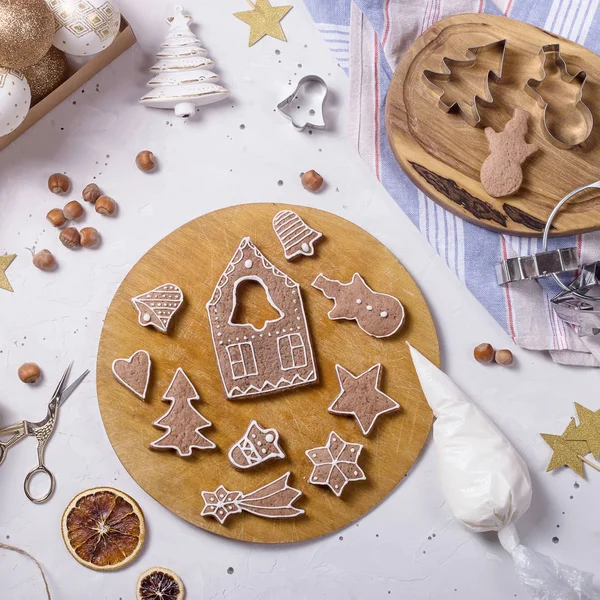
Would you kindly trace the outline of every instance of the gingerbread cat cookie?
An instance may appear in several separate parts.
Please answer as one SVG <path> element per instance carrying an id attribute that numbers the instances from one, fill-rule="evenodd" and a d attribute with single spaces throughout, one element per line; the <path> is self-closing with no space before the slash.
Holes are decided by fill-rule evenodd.
<path id="1" fill-rule="evenodd" d="M 396 333 L 404 323 L 405 315 L 404 307 L 398 299 L 390 295 L 373 291 L 359 274 L 355 273 L 350 283 L 344 284 L 338 281 L 327 278 L 323 274 L 319 274 L 311 285 L 319 290 L 328 298 L 334 300 L 334 306 L 327 315 L 333 320 L 341 319 L 350 320 L 355 320 L 361 329 L 371 336 L 378 338 L 388 337 Z"/>

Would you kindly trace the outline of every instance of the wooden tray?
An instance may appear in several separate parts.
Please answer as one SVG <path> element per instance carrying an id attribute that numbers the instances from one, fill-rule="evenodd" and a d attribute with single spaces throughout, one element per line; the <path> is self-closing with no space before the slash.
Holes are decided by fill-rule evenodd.
<path id="1" fill-rule="evenodd" d="M 591 110 L 596 123 L 600 123 L 600 58 L 580 45 L 530 25 L 504 17 L 482 14 L 463 14 L 441 20 L 423 34 L 405 54 L 395 72 L 387 98 L 386 125 L 389 142 L 400 165 L 416 185 L 428 196 L 450 211 L 471 222 L 495 231 L 519 235 L 540 236 L 550 212 L 559 200 L 571 190 L 600 179 L 600 148 L 596 127 L 585 144 L 570 150 L 556 148 L 544 137 L 542 125 L 543 110 L 523 89 L 528 78 L 541 78 L 541 62 L 538 55 L 542 45 L 558 42 L 570 73 L 583 69 L 589 74 L 582 98 Z M 507 39 L 503 78 L 499 84 L 489 84 L 495 103 L 491 108 L 480 108 L 483 126 L 491 126 L 497 131 L 503 128 L 517 106 L 531 113 L 528 140 L 536 142 L 541 149 L 524 165 L 524 182 L 518 195 L 501 199 L 492 198 L 484 190 L 479 180 L 479 170 L 489 151 L 483 128 L 467 125 L 458 113 L 445 114 L 438 104 L 439 96 L 423 82 L 422 73 L 425 68 L 441 73 L 443 56 L 466 60 L 467 47 L 484 45 L 500 39 Z M 600 197 L 596 190 L 579 196 L 559 214 L 554 223 L 553 235 L 570 235 L 600 228 Z M 552 103 L 560 110 L 565 99 L 577 93 L 573 87 L 558 81 L 545 89 Z M 465 81 L 463 92 L 483 88 L 483 75 L 476 81 Z M 565 121 L 575 117 L 572 102 L 561 117 Z"/>
<path id="2" fill-rule="evenodd" d="M 252 542 L 295 542 L 327 534 L 351 523 L 384 499 L 409 471 L 427 438 L 433 417 L 422 393 L 406 345 L 407 340 L 439 365 L 439 350 L 435 328 L 426 303 L 414 281 L 394 256 L 368 233 L 344 219 L 320 210 L 273 204 L 250 204 L 223 209 L 193 220 L 159 242 L 134 266 L 119 288 L 108 311 L 102 333 L 97 361 L 97 390 L 102 417 L 111 444 L 126 469 L 145 491 L 174 513 L 193 524 L 220 535 Z M 218 280 L 242 238 L 248 234 L 265 256 L 301 285 L 319 371 L 319 384 L 254 399 L 230 401 L 225 397 L 216 362 L 205 306 Z M 309 285 L 320 271 L 346 282 L 358 270 L 374 288 L 400 297 L 407 311 L 407 322 L 401 332 L 386 340 L 369 337 L 352 321 L 329 321 L 327 314 L 333 303 Z M 169 407 L 161 399 L 177 367 L 183 367 L 202 397 L 196 408 L 214 424 L 201 432 L 217 444 L 216 451 L 195 451 L 191 458 L 179 458 L 174 452 L 149 450 L 149 444 L 165 433 L 152 425 Z M 250 492 L 291 469 L 290 484 L 305 494 L 296 502 L 307 514 L 293 519 L 267 519 L 248 514 L 232 515 L 223 526 L 213 519 L 199 516 L 204 504 L 199 492 L 214 490 L 221 483 L 231 490 Z M 334 365 L 338 362 L 358 374 L 380 361 L 384 366 L 382 389 L 402 404 L 403 410 L 380 418 L 369 438 L 364 438 L 355 419 L 328 414 L 327 409 L 339 391 Z M 368 480 L 349 484 L 339 499 L 327 488 L 306 483 L 312 469 L 304 450 L 325 444 L 331 429 L 347 440 L 366 444 L 361 460 Z M 253 417 L 264 427 L 278 428 L 287 457 L 244 472 L 236 471 L 228 461 L 227 450 L 241 437 Z M 166 282 L 178 283 L 186 298 L 169 336 L 139 325 L 130 298 Z M 318 244 L 315 257 L 288 264 L 270 223 L 274 215 L 283 208 L 291 208 L 326 237 Z M 143 403 L 113 379 L 110 366 L 114 358 L 127 357 L 140 348 L 148 350 L 154 363 L 147 403 Z M 244 300 L 250 313 L 258 298 L 249 294 Z"/>

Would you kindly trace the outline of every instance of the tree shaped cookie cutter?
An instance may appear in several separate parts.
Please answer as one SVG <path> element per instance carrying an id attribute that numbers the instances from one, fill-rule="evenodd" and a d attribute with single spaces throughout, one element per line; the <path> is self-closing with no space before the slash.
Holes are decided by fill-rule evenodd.
<path id="1" fill-rule="evenodd" d="M 594 118 L 589 108 L 583 101 L 583 91 L 587 76 L 586 71 L 580 70 L 573 75 L 569 73 L 566 63 L 560 52 L 560 44 L 555 43 L 542 46 L 539 53 L 539 58 L 542 65 L 542 79 L 529 79 L 524 87 L 525 92 L 532 97 L 543 110 L 543 128 L 544 134 L 550 143 L 562 149 L 570 149 L 584 143 L 592 133 Z M 579 85 L 579 90 L 574 107 L 581 113 L 586 125 L 585 136 L 579 141 L 573 142 L 563 139 L 549 128 L 547 117 L 547 112 L 549 104 L 538 91 L 548 76 L 546 66 L 549 61 L 553 62 L 558 69 L 564 82 L 569 83 L 576 81 Z"/>
<path id="2" fill-rule="evenodd" d="M 481 117 L 478 109 L 478 105 L 490 108 L 495 103 L 489 86 L 490 80 L 496 83 L 501 79 L 502 75 L 507 39 L 501 39 L 485 45 L 469 47 L 466 54 L 471 58 L 457 60 L 446 56 L 442 58 L 443 68 L 441 73 L 430 70 L 423 70 L 422 77 L 427 86 L 439 95 L 439 106 L 445 113 L 458 112 L 468 125 L 475 126 L 481 126 Z M 446 82 L 450 80 L 455 69 L 467 69 L 474 66 L 480 54 L 500 51 L 500 62 L 498 70 L 489 69 L 486 75 L 484 83 L 484 89 L 485 97 L 474 93 L 472 105 L 466 110 L 463 103 L 457 100 L 449 104 L 444 101 L 445 90 L 435 82 Z"/>

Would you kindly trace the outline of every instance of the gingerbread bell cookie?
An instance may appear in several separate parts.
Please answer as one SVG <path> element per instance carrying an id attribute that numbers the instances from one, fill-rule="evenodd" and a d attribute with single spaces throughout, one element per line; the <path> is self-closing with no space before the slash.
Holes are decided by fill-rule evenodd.
<path id="1" fill-rule="evenodd" d="M 539 149 L 537 145 L 526 143 L 525 138 L 528 131 L 528 120 L 530 115 L 527 111 L 517 108 L 502 132 L 497 132 L 490 127 L 484 129 L 489 144 L 490 154 L 483 163 L 480 174 L 480 180 L 485 190 L 490 196 L 498 198 L 513 195 L 520 189 L 523 179 L 522 164 Z"/>
<path id="2" fill-rule="evenodd" d="M 116 380 L 143 400 L 145 400 L 149 383 L 151 367 L 151 359 L 149 353 L 145 350 L 139 350 L 130 357 L 126 359 L 122 358 L 115 359 L 112 364 L 112 371 Z"/>
<path id="3" fill-rule="evenodd" d="M 386 413 L 400 409 L 400 404 L 382 392 L 379 387 L 380 383 L 382 365 L 378 363 L 357 377 L 337 363 L 336 372 L 341 390 L 339 394 L 328 409 L 329 413 L 354 416 L 365 436 L 369 435 L 378 417 Z"/>
<path id="4" fill-rule="evenodd" d="M 348 482 L 365 480 L 366 476 L 357 462 L 364 445 L 356 443 L 349 443 L 342 439 L 336 432 L 332 431 L 325 446 L 307 450 L 305 454 L 314 465 L 313 470 L 309 478 L 310 483 L 316 485 L 326 485 L 339 497 Z"/>
<path id="5" fill-rule="evenodd" d="M 167 333 L 172 319 L 174 315 L 181 306 L 184 298 L 181 290 L 177 285 L 169 283 L 160 286 L 155 289 L 132 298 L 132 302 L 138 313 L 138 323 L 144 327 L 151 326 L 163 333 Z"/>
<path id="6" fill-rule="evenodd" d="M 390 295 L 373 291 L 359 274 L 355 273 L 350 283 L 344 284 L 338 281 L 327 278 L 323 274 L 319 274 L 311 285 L 319 290 L 328 298 L 334 300 L 334 306 L 327 315 L 333 320 L 343 319 L 348 320 L 355 320 L 361 329 L 373 337 L 382 338 L 395 334 L 403 324 L 405 317 L 404 307 L 398 299 Z"/>
<path id="7" fill-rule="evenodd" d="M 208 313 L 214 347 L 226 396 L 233 399 L 262 395 L 312 383 L 317 380 L 317 372 L 299 285 L 271 263 L 246 236 L 241 242 L 219 280 L 213 294 L 206 307 Z M 238 285 L 245 280 L 257 281 L 263 286 L 269 302 L 279 315 L 276 319 L 266 321 L 260 329 L 249 323 L 235 323 L 234 318 L 236 310 Z"/>
<path id="8" fill-rule="evenodd" d="M 234 444 L 231 448 L 228 455 L 231 462 L 235 467 L 242 469 L 248 469 L 273 459 L 284 458 L 285 454 L 280 446 L 279 437 L 279 432 L 275 429 L 264 429 L 258 424 L 256 420 L 252 420 L 243 437 Z"/>
<path id="9" fill-rule="evenodd" d="M 287 260 L 292 260 L 300 255 L 309 256 L 314 256 L 314 244 L 322 237 L 322 233 L 315 230 L 310 227 L 303 221 L 301 217 L 291 210 L 284 210 L 277 213 L 273 219 L 273 228 L 284 250 L 284 255 Z"/>
<path id="10" fill-rule="evenodd" d="M 302 495 L 301 491 L 288 485 L 288 480 L 291 473 L 288 472 L 279 478 L 252 492 L 245 494 L 239 491 L 229 491 L 222 485 L 212 492 L 202 491 L 202 497 L 205 503 L 201 516 L 212 516 L 222 524 L 231 515 L 244 512 L 267 518 L 289 518 L 301 515 L 305 511 L 292 506 L 297 498 Z"/>
<path id="11" fill-rule="evenodd" d="M 191 456 L 193 449 L 205 450 L 216 448 L 215 444 L 201 434 L 200 430 L 213 425 L 210 421 L 205 418 L 193 407 L 192 402 L 200 399 L 199 395 L 182 368 L 178 368 L 167 390 L 163 396 L 163 400 L 171 403 L 167 413 L 153 424 L 157 427 L 168 430 L 163 436 L 149 445 L 153 449 L 171 449 L 176 451 L 179 456 L 184 457 Z"/>

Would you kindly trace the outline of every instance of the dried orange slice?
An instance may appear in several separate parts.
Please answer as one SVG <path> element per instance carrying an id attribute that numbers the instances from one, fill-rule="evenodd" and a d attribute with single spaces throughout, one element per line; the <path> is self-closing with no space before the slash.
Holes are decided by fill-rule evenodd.
<path id="1" fill-rule="evenodd" d="M 137 600 L 183 600 L 185 593 L 183 583 L 177 574 L 167 568 L 159 567 L 152 567 L 140 575 L 137 582 L 136 597 Z"/>
<path id="2" fill-rule="evenodd" d="M 66 508 L 62 518 L 62 533 L 64 542 L 72 556 L 84 566 L 97 570 L 113 570 L 121 568 L 135 559 L 144 544 L 145 536 L 145 523 L 143 514 L 137 503 L 125 493 L 109 487 L 98 487 L 82 492 L 74 498 Z"/>

